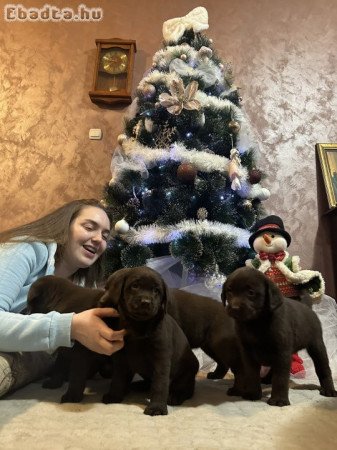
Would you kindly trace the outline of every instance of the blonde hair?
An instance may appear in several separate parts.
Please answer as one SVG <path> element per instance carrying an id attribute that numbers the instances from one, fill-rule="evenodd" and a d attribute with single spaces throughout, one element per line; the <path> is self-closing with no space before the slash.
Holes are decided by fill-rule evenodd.
<path id="1" fill-rule="evenodd" d="M 16 241 L 19 237 L 21 242 L 34 242 L 38 241 L 46 243 L 56 242 L 57 246 L 57 251 L 54 259 L 58 261 L 62 256 L 69 237 L 69 229 L 71 224 L 85 207 L 95 207 L 107 212 L 103 205 L 97 199 L 78 199 L 70 202 L 64 205 L 42 217 L 34 221 L 5 231 L 0 233 L 0 243 L 6 243 Z M 104 270 L 104 254 L 91 266 L 84 269 L 80 269 L 74 274 L 73 279 L 84 279 L 86 286 L 92 286 L 103 278 Z"/>

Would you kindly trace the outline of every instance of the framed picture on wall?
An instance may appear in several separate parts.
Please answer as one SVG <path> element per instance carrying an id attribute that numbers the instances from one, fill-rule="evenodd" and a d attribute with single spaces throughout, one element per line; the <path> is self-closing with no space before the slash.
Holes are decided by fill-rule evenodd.
<path id="1" fill-rule="evenodd" d="M 319 143 L 315 145 L 318 152 L 320 162 L 326 191 L 329 205 L 330 208 L 334 208 L 337 207 L 337 143 Z"/>

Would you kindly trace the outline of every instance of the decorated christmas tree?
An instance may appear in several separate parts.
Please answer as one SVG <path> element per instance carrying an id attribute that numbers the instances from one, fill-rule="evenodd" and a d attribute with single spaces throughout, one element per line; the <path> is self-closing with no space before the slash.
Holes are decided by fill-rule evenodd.
<path id="1" fill-rule="evenodd" d="M 242 110 L 240 92 L 234 84 L 231 65 L 221 60 L 213 46 L 213 41 L 202 32 L 208 29 L 208 15 L 205 8 L 199 6 L 184 17 L 168 20 L 163 25 L 164 47 L 154 55 L 152 67 L 138 85 L 135 98 L 126 117 L 124 134 L 118 135 L 118 144 L 111 163 L 112 177 L 106 189 L 104 201 L 111 214 L 116 232 L 108 250 L 108 273 L 124 267 L 139 266 L 166 256 L 179 261 L 190 277 L 223 276 L 241 266 L 250 255 L 248 241 L 250 228 L 262 215 L 261 202 L 269 197 L 269 191 L 260 185 L 263 175 L 256 165 L 258 149 Z"/>

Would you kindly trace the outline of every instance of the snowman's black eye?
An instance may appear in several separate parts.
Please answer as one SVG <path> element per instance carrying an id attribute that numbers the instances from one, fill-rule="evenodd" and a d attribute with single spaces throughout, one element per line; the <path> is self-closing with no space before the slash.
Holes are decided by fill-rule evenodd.
<path id="1" fill-rule="evenodd" d="M 276 236 L 273 234 L 271 234 L 270 237 L 273 238 Z"/>

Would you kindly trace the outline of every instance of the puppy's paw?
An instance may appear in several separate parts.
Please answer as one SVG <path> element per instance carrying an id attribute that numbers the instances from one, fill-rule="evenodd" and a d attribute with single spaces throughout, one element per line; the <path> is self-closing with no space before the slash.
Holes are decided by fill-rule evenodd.
<path id="1" fill-rule="evenodd" d="M 189 394 L 185 393 L 179 393 L 175 392 L 177 393 L 170 394 L 167 401 L 168 405 L 173 406 L 181 405 L 184 401 L 192 397 L 193 393 L 193 392 Z"/>
<path id="2" fill-rule="evenodd" d="M 63 384 L 63 380 L 57 379 L 49 378 L 42 383 L 42 387 L 45 389 L 56 389 L 62 386 Z"/>
<path id="3" fill-rule="evenodd" d="M 254 391 L 248 392 L 250 391 L 245 392 L 242 394 L 242 398 L 246 400 L 252 400 L 250 401 L 260 400 L 262 397 L 262 391 L 260 390 L 258 391 Z"/>
<path id="4" fill-rule="evenodd" d="M 66 392 L 61 398 L 61 403 L 78 403 L 82 401 L 83 397 L 83 393 L 72 393 Z"/>
<path id="5" fill-rule="evenodd" d="M 155 403 L 151 403 L 145 408 L 144 413 L 144 414 L 152 416 L 161 415 L 167 415 L 168 413 L 167 404 L 157 403 L 153 402 Z"/>
<path id="6" fill-rule="evenodd" d="M 237 388 L 233 387 L 232 387 L 227 390 L 227 395 L 230 396 L 240 396 L 240 398 L 243 394 L 243 392 Z"/>
<path id="7" fill-rule="evenodd" d="M 268 399 L 267 403 L 272 406 L 276 406 L 281 407 L 290 405 L 289 399 L 287 398 L 274 398 L 270 397 L 272 398 Z"/>
<path id="8" fill-rule="evenodd" d="M 229 368 L 217 367 L 214 371 L 210 372 L 207 373 L 207 379 L 223 379 L 223 378 L 226 374 Z"/>
<path id="9" fill-rule="evenodd" d="M 337 391 L 333 388 L 321 388 L 320 391 L 320 395 L 327 397 L 337 397 Z"/>
<path id="10" fill-rule="evenodd" d="M 109 393 L 104 394 L 102 398 L 102 403 L 107 404 L 116 403 L 120 403 L 124 400 L 123 399 L 120 395 L 112 394 L 108 392 Z"/>

